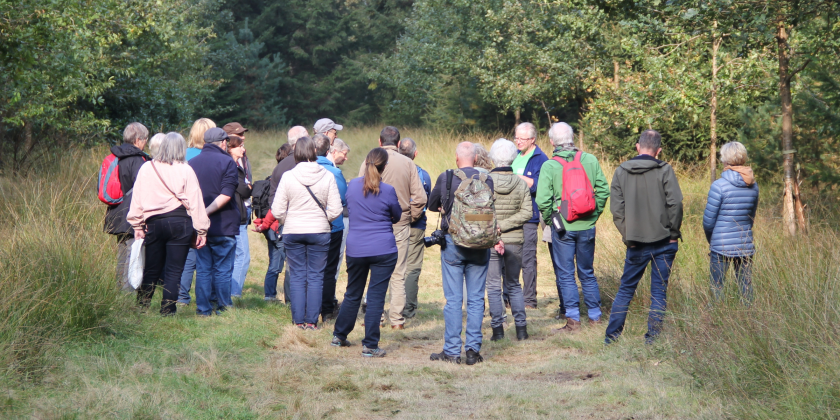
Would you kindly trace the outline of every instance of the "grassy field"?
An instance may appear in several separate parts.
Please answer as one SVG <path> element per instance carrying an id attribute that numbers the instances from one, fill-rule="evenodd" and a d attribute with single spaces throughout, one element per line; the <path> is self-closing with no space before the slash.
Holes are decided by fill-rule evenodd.
<path id="1" fill-rule="evenodd" d="M 318 332 L 303 332 L 291 326 L 289 307 L 262 302 L 262 279 L 267 265 L 266 244 L 260 235 L 250 233 L 252 260 L 245 291 L 235 310 L 207 319 L 198 319 L 192 310 L 182 310 L 177 317 L 161 318 L 153 310 L 143 315 L 133 308 L 133 297 L 114 290 L 113 239 L 100 231 L 103 208 L 95 199 L 95 171 L 105 149 L 74 154 L 62 167 L 24 178 L 0 179 L 0 346 L 0 417 L 65 418 L 466 418 L 587 418 L 600 419 L 717 418 L 833 418 L 840 414 L 838 343 L 840 241 L 831 223 L 815 224 L 808 238 L 792 240 L 781 236 L 772 188 L 764 188 L 756 233 L 760 251 L 755 266 L 756 301 L 749 309 L 740 305 L 732 282 L 727 283 L 727 300 L 715 308 L 708 304 L 708 251 L 700 223 L 708 185 L 704 172 L 678 168 L 685 201 L 684 237 L 670 286 L 667 333 L 656 346 L 643 345 L 649 291 L 644 280 L 631 307 L 624 338 L 611 347 L 603 347 L 603 327 L 585 329 L 572 337 L 553 334 L 557 299 L 546 246 L 539 246 L 538 309 L 528 311 L 530 341 L 484 342 L 484 363 L 472 367 L 431 362 L 427 357 L 443 347 L 443 331 L 439 249 L 427 249 L 420 285 L 420 310 L 404 331 L 383 330 L 381 346 L 389 352 L 387 358 L 371 361 L 360 356 L 361 327 L 350 334 L 351 348 L 331 348 L 331 323 Z M 416 139 L 420 152 L 416 162 L 434 176 L 454 164 L 454 145 L 463 140 L 482 142 L 488 149 L 495 136 L 460 136 L 429 130 L 405 130 L 402 136 Z M 622 270 L 623 246 L 607 212 L 599 222 L 595 265 L 607 314 Z M 246 143 L 256 177 L 266 177 L 274 166 L 273 153 L 285 140 L 285 133 L 251 133 Z M 367 151 L 377 145 L 378 128 L 345 130 L 339 134 L 351 147 L 350 159 L 342 168 L 347 179 L 355 177 Z M 337 293 L 341 301 L 346 277 L 342 272 Z M 604 162 L 604 171 L 611 177 L 613 164 Z M 489 337 L 489 317 L 485 317 L 484 336 Z M 437 218 L 430 213 L 430 232 Z"/>

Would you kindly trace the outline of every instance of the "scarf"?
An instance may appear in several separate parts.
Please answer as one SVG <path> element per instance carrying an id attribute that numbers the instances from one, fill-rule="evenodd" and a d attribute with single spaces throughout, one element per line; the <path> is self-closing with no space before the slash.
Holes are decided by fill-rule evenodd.
<path id="1" fill-rule="evenodd" d="M 727 166 L 723 170 L 731 170 L 739 173 L 742 177 L 745 183 L 749 186 L 753 185 L 755 183 L 755 179 L 753 171 L 750 166 Z"/>

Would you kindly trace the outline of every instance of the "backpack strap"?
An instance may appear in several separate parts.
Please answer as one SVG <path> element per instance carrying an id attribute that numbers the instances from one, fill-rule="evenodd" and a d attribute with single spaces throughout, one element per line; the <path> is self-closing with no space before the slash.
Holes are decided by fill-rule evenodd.
<path id="1" fill-rule="evenodd" d="M 465 181 L 468 179 L 466 175 L 462 170 L 458 169 L 456 169 L 455 171 L 454 169 L 454 173 L 461 181 Z"/>
<path id="2" fill-rule="evenodd" d="M 487 177 L 488 179 L 488 174 L 481 172 L 479 176 L 479 180 L 482 182 L 486 183 Z"/>
<path id="3" fill-rule="evenodd" d="M 582 151 L 578 150 L 575 156 L 574 161 L 579 162 L 580 162 L 582 155 Z"/>
<path id="4" fill-rule="evenodd" d="M 553 156 L 552 159 L 557 162 L 564 168 L 569 162 L 563 159 L 558 156 Z M 576 157 L 577 159 L 577 156 Z"/>

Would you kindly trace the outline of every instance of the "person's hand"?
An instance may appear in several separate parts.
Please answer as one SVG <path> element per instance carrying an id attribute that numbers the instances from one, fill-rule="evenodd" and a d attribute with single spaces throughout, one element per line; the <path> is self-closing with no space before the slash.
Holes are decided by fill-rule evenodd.
<path id="1" fill-rule="evenodd" d="M 203 248 L 206 244 L 206 236 L 197 236 L 196 241 L 196 249 L 199 249 Z"/>
<path id="2" fill-rule="evenodd" d="M 145 231 L 141 229 L 137 229 L 139 230 L 134 230 L 134 236 L 135 240 L 140 240 L 145 238 Z"/>
<path id="3" fill-rule="evenodd" d="M 505 250 L 504 245 L 505 244 L 501 241 L 499 241 L 494 247 L 494 248 L 499 255 L 503 255 Z"/>
<path id="4" fill-rule="evenodd" d="M 678 241 L 677 239 L 673 239 L 672 241 L 671 239 L 669 243 L 677 243 Z"/>

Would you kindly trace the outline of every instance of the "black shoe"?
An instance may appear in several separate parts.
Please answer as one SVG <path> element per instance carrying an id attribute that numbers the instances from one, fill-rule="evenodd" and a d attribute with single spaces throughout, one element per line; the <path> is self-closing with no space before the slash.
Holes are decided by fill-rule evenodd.
<path id="1" fill-rule="evenodd" d="M 504 338 L 504 329 L 503 325 L 498 327 L 493 327 L 492 329 L 493 333 L 490 339 L 492 341 L 496 341 L 500 340 Z"/>
<path id="2" fill-rule="evenodd" d="M 461 363 L 461 356 L 452 356 L 448 355 L 444 352 L 439 353 L 434 353 L 430 355 L 430 360 L 435 361 L 441 361 L 454 363 L 459 364 Z"/>
<path id="3" fill-rule="evenodd" d="M 480 362 L 483 362 L 483 358 L 478 352 L 471 349 L 468 349 L 466 353 L 466 364 L 469 365 L 473 365 Z"/>
<path id="4" fill-rule="evenodd" d="M 331 320 L 335 320 L 336 316 L 332 313 L 324 313 L 321 315 L 322 321 L 322 323 L 325 323 Z"/>
<path id="5" fill-rule="evenodd" d="M 334 337 L 331 342 L 331 346 L 340 347 L 347 347 L 351 346 L 351 344 L 348 340 L 339 338 L 340 337 L 335 336 Z"/>
<path id="6" fill-rule="evenodd" d="M 361 313 L 364 314 L 366 313 L 367 305 L 367 304 L 365 301 L 361 306 Z"/>
<path id="7" fill-rule="evenodd" d="M 529 335 L 527 331 L 527 326 L 516 326 L 516 330 L 517 340 L 525 340 L 529 338 Z"/>

